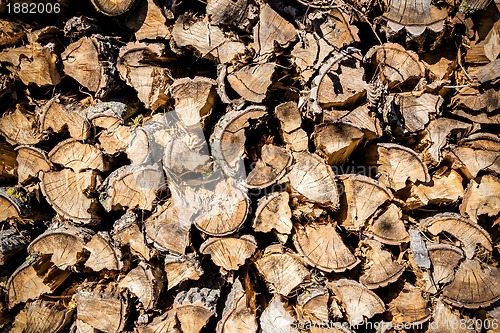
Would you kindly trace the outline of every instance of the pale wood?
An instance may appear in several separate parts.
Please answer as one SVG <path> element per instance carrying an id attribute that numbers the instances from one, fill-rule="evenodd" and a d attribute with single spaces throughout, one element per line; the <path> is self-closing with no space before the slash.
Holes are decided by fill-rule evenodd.
<path id="1" fill-rule="evenodd" d="M 282 137 L 285 143 L 294 151 L 302 151 L 308 149 L 308 134 L 301 128 L 302 122 L 301 115 L 296 103 L 292 102 L 284 102 L 275 107 L 275 114 L 280 123 L 282 131 Z"/>
<path id="2" fill-rule="evenodd" d="M 154 318 L 152 322 L 146 325 L 137 325 L 136 329 L 138 333 L 182 333 L 179 328 L 177 322 L 175 310 L 169 310 L 161 315 Z"/>
<path id="3" fill-rule="evenodd" d="M 4 113 L 0 119 L 0 132 L 7 141 L 9 143 L 13 145 L 33 145 L 38 143 L 42 140 L 42 136 L 37 129 L 36 122 L 34 115 L 32 114 L 22 106 L 18 104 L 15 110 Z"/>
<path id="4" fill-rule="evenodd" d="M 0 188 L 0 222 L 8 220 L 13 220 L 21 222 L 23 217 L 29 214 L 29 206 L 27 206 L 27 199 L 23 196 L 22 192 L 17 192 L 15 188 Z"/>
<path id="5" fill-rule="evenodd" d="M 51 164 L 48 158 L 47 153 L 43 150 L 32 146 L 22 145 L 17 147 L 16 146 L 17 155 L 16 160 L 18 165 L 17 170 L 18 179 L 20 183 L 23 183 L 38 177 L 40 171 L 44 172 L 48 172 L 51 168 Z"/>
<path id="6" fill-rule="evenodd" d="M 174 306 L 179 323 L 183 333 L 197 333 L 201 331 L 203 327 L 207 324 L 209 319 L 215 314 L 215 309 L 219 297 L 220 291 L 215 289 L 201 288 L 192 288 L 188 290 L 180 292 L 175 298 L 174 302 Z"/>
<path id="7" fill-rule="evenodd" d="M 241 23 L 246 14 L 245 13 L 247 9 L 248 5 L 248 0 L 239 0 L 235 1 L 227 0 L 208 0 L 206 9 L 207 15 L 210 19 L 211 24 L 216 25 L 228 25 Z"/>
<path id="8" fill-rule="evenodd" d="M 85 266 L 90 268 L 94 271 L 111 270 L 119 270 L 123 268 L 123 263 L 122 254 L 120 250 L 116 248 L 108 232 L 104 231 L 99 231 L 85 244 L 84 249 L 90 253 L 89 257 L 85 262 Z"/>
<path id="9" fill-rule="evenodd" d="M 205 242 L 201 244 L 199 249 L 201 253 L 210 255 L 212 261 L 218 266 L 227 271 L 236 270 L 245 263 L 246 259 L 250 258 L 257 249 L 257 243 L 255 239 L 252 235 L 244 235 L 240 237 L 232 237 L 208 238 Z"/>
<path id="10" fill-rule="evenodd" d="M 441 96 L 427 93 L 418 96 L 411 94 L 400 93 L 400 94 L 389 95 L 386 100 L 386 108 L 390 108 L 392 112 L 399 113 L 404 120 L 403 128 L 404 132 L 414 133 L 423 130 L 433 117 L 438 114 L 444 101 Z"/>
<path id="11" fill-rule="evenodd" d="M 128 246 L 132 253 L 144 260 L 150 260 L 154 255 L 154 251 L 150 249 L 147 245 L 144 233 L 141 230 L 138 224 L 138 216 L 131 210 L 129 210 L 117 220 L 114 222 L 112 235 L 115 242 L 124 246 Z"/>
<path id="12" fill-rule="evenodd" d="M 297 296 L 297 309 L 296 307 L 298 321 L 316 323 L 320 325 L 329 322 L 329 309 L 328 304 L 330 297 L 327 287 L 322 285 L 313 285 L 306 288 Z"/>
<path id="13" fill-rule="evenodd" d="M 129 290 L 131 294 L 134 294 L 145 310 L 151 310 L 156 306 L 160 294 L 163 288 L 163 282 L 160 271 L 142 261 L 136 267 L 129 271 L 125 277 L 119 281 L 118 288 L 125 288 Z"/>
<path id="14" fill-rule="evenodd" d="M 261 147 L 260 159 L 256 163 L 255 167 L 248 173 L 246 182 L 248 188 L 258 188 L 260 189 L 265 188 L 280 180 L 286 173 L 289 167 L 292 163 L 292 156 L 289 151 L 280 147 L 271 144 L 267 144 Z"/>
<path id="15" fill-rule="evenodd" d="M 382 136 L 382 130 L 379 119 L 370 111 L 367 104 L 364 104 L 351 111 L 337 110 L 323 110 L 323 122 L 335 122 L 350 123 L 354 126 L 363 130 L 366 140 L 372 140 Z"/>
<path id="16" fill-rule="evenodd" d="M 458 333 L 473 333 L 478 332 L 474 329 L 469 329 L 469 327 L 460 326 L 460 321 L 464 319 L 466 323 L 473 319 L 467 318 L 462 318 L 460 314 L 456 313 L 447 305 L 440 299 L 438 298 L 433 305 L 432 318 L 431 322 L 429 324 L 429 329 L 425 332 L 430 333 L 440 333 L 449 330 L 449 327 L 457 327 L 452 330 Z"/>
<path id="17" fill-rule="evenodd" d="M 278 235 L 279 239 L 286 240 L 291 232 L 293 226 L 291 219 L 292 213 L 289 204 L 290 197 L 288 192 L 273 192 L 258 200 L 258 205 L 252 225 L 255 231 L 267 233 L 274 230 Z"/>
<path id="18" fill-rule="evenodd" d="M 67 139 L 57 144 L 48 154 L 48 159 L 54 164 L 58 164 L 66 168 L 72 169 L 75 172 L 85 171 L 89 169 L 101 171 L 107 171 L 108 166 L 101 151 L 93 145 L 82 143 L 76 139 Z"/>
<path id="19" fill-rule="evenodd" d="M 91 1 L 95 8 L 97 10 L 105 15 L 111 16 L 115 16 L 120 15 L 128 11 L 132 6 L 135 0 L 91 0 Z"/>
<path id="20" fill-rule="evenodd" d="M 367 248 L 365 254 L 367 260 L 363 266 L 363 274 L 360 276 L 359 281 L 370 289 L 374 289 L 384 287 L 392 283 L 396 282 L 405 270 L 405 266 L 395 261 L 389 251 L 382 249 L 382 245 L 380 242 L 372 240 L 368 240 L 364 242 Z"/>
<path id="21" fill-rule="evenodd" d="M 138 10 L 134 10 L 131 14 L 132 18 L 129 24 L 133 26 L 133 30 L 135 30 L 135 37 L 137 41 L 160 39 L 167 39 L 171 37 L 171 30 L 167 23 L 167 18 L 164 14 L 161 7 L 160 7 L 152 0 L 147 0 Z"/>
<path id="22" fill-rule="evenodd" d="M 248 296 L 243 287 L 240 280 L 236 280 L 233 285 L 225 303 L 221 318 L 217 324 L 216 333 L 256 333 L 258 329 L 256 310 L 249 305 L 247 300 Z"/>
<path id="23" fill-rule="evenodd" d="M 315 126 L 313 137 L 317 152 L 320 156 L 324 157 L 327 163 L 331 165 L 337 165 L 346 163 L 352 153 L 361 142 L 364 136 L 364 132 L 359 128 L 349 123 L 339 122 L 333 123 L 323 123 Z"/>
<path id="24" fill-rule="evenodd" d="M 300 333 L 293 324 L 296 322 L 295 318 L 291 315 L 287 305 L 283 299 L 281 295 L 275 295 L 271 300 L 267 306 L 263 311 L 260 317 L 260 326 L 263 332 L 270 333 Z"/>
<path id="25" fill-rule="evenodd" d="M 428 308 L 428 301 L 423 297 L 421 289 L 408 283 L 405 283 L 404 287 L 396 298 L 389 303 L 389 309 L 393 315 L 392 323 L 395 325 L 399 323 L 414 324 L 420 324 L 429 320 L 431 316 L 431 312 Z"/>
<path id="26" fill-rule="evenodd" d="M 244 99 L 251 102 L 260 103 L 266 98 L 267 91 L 272 82 L 272 77 L 277 66 L 273 63 L 265 63 L 263 64 L 247 65 L 233 72 L 230 72 L 227 76 L 227 80 L 232 88 Z"/>
<path id="27" fill-rule="evenodd" d="M 427 248 L 428 248 L 429 257 L 432 264 L 432 276 L 435 283 L 440 285 L 444 285 L 452 281 L 454 278 L 455 271 L 458 266 L 459 262 L 464 258 L 464 254 L 462 250 L 455 246 L 448 244 L 429 244 Z"/>
<path id="28" fill-rule="evenodd" d="M 198 280 L 202 276 L 204 272 L 197 258 L 193 254 L 181 255 L 171 255 L 167 254 L 165 257 L 165 267 L 164 269 L 166 273 L 167 283 L 167 291 L 175 287 L 184 281 L 191 280 Z"/>
<path id="29" fill-rule="evenodd" d="M 123 125 L 127 116 L 128 116 L 131 111 L 128 105 L 123 102 L 115 101 L 101 102 L 103 101 L 96 101 L 98 102 L 85 109 L 85 114 L 87 118 L 94 126 L 110 130 L 120 125 Z"/>
<path id="30" fill-rule="evenodd" d="M 369 222 L 369 227 L 366 232 L 366 234 L 385 244 L 392 245 L 398 245 L 409 241 L 409 234 L 402 219 L 402 210 L 392 202 L 382 213 Z"/>
<path id="31" fill-rule="evenodd" d="M 460 213 L 465 216 L 469 217 L 472 221 L 477 222 L 480 215 L 486 215 L 489 217 L 497 216 L 500 211 L 500 178 L 487 174 L 470 181 L 470 182 L 465 193 L 464 199 L 460 207 Z"/>
<path id="32" fill-rule="evenodd" d="M 492 88 L 491 89 L 481 90 L 471 87 L 461 89 L 459 94 L 453 96 L 451 101 L 452 105 L 452 114 L 456 115 L 474 122 L 486 124 L 496 124 L 500 123 L 500 116 L 494 111 L 498 110 L 500 103 L 500 92 Z"/>
<path id="33" fill-rule="evenodd" d="M 27 303 L 26 307 L 16 316 L 11 333 L 33 333 L 40 332 L 53 333 L 64 332 L 65 328 L 71 321 L 74 310 L 66 308 L 57 302 L 40 300 Z"/>

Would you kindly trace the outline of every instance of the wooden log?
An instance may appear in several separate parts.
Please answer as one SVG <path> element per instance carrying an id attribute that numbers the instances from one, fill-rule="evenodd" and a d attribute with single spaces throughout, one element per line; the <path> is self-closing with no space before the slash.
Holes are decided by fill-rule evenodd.
<path id="1" fill-rule="evenodd" d="M 294 325 L 296 322 L 295 318 L 291 315 L 285 300 L 284 301 L 281 295 L 275 295 L 263 311 L 260 317 L 260 326 L 263 331 L 271 333 L 287 332 L 288 333 L 297 333 L 299 332 Z"/>
<path id="2" fill-rule="evenodd" d="M 244 235 L 240 237 L 232 237 L 210 238 L 200 245 L 200 252 L 211 256 L 211 260 L 225 271 L 238 270 L 239 267 L 245 263 L 246 259 L 250 258 L 258 247 L 255 238 L 250 235 Z"/>
<path id="3" fill-rule="evenodd" d="M 327 287 L 322 285 L 312 285 L 301 292 L 297 298 L 297 320 L 300 322 L 307 322 L 315 324 L 319 326 L 329 322 L 329 311 L 328 304 L 330 297 Z"/>
<path id="4" fill-rule="evenodd" d="M 86 118 L 91 122 L 94 126 L 110 130 L 120 125 L 123 125 L 126 119 L 131 111 L 129 106 L 123 102 L 115 101 L 111 101 L 107 102 L 98 102 L 85 109 Z"/>
<path id="5" fill-rule="evenodd" d="M 121 270 L 124 266 L 121 251 L 116 248 L 108 232 L 99 231 L 85 244 L 84 249 L 90 253 L 87 260 L 85 262 L 85 266 L 90 268 L 94 271 L 111 270 Z"/>
<path id="6" fill-rule="evenodd" d="M 346 163 L 352 153 L 361 142 L 364 136 L 364 132 L 359 128 L 349 123 L 337 122 L 339 123 L 323 123 L 315 126 L 313 137 L 317 153 L 324 158 L 329 165 L 337 165 Z"/>
<path id="7" fill-rule="evenodd" d="M 167 282 L 167 291 L 175 287 L 181 283 L 188 280 L 198 280 L 202 276 L 204 272 L 197 258 L 193 254 L 181 255 L 168 255 L 168 253 L 165 257 L 165 266 L 164 271 L 166 272 Z"/>
<path id="8" fill-rule="evenodd" d="M 500 208 L 498 198 L 498 193 L 500 193 L 500 179 L 492 175 L 487 174 L 470 181 L 470 182 L 465 193 L 464 199 L 460 207 L 460 213 L 465 216 L 478 223 L 479 215 L 486 215 L 489 217 L 494 217 L 500 212 Z"/>
<path id="9" fill-rule="evenodd" d="M 215 314 L 215 308 L 219 298 L 220 292 L 219 290 L 204 288 L 201 289 L 197 288 L 192 288 L 187 291 L 182 291 L 175 297 L 174 304 L 175 311 L 183 333 L 198 333 L 207 324 L 209 319 Z"/>
<path id="10" fill-rule="evenodd" d="M 0 230 L 0 266 L 5 264 L 13 257 L 19 252 L 26 248 L 28 244 L 28 239 L 26 234 L 20 233 L 12 227 Z"/>
<path id="11" fill-rule="evenodd" d="M 131 294 L 136 296 L 144 309 L 145 310 L 150 310 L 154 308 L 158 302 L 159 296 L 163 288 L 163 282 L 160 271 L 141 261 L 136 267 L 129 271 L 125 277 L 118 282 L 118 288 L 125 288 L 129 290 Z"/>
<path id="12" fill-rule="evenodd" d="M 246 182 L 248 188 L 254 188 L 263 189 L 279 181 L 286 173 L 288 168 L 292 163 L 292 155 L 286 150 L 280 147 L 271 144 L 267 144 L 261 147 L 261 158 L 256 163 L 254 168 L 248 173 Z"/>
<path id="13" fill-rule="evenodd" d="M 323 110 L 323 122 L 328 123 L 333 122 L 350 123 L 354 126 L 363 130 L 366 140 L 372 140 L 382 136 L 382 130 L 379 119 L 369 110 L 367 104 L 364 104 L 351 111 L 327 110 Z"/>
<path id="14" fill-rule="evenodd" d="M 274 192 L 265 196 L 259 200 L 252 226 L 255 231 L 267 233 L 274 230 L 277 233 L 278 239 L 285 243 L 293 227 L 291 219 L 292 215 L 289 203 L 290 198 L 288 192 Z"/>
<path id="15" fill-rule="evenodd" d="M 458 327 L 454 332 L 461 333 L 472 333 L 477 331 L 475 329 L 471 330 L 470 328 L 466 327 L 460 327 L 460 320 L 465 319 L 467 323 L 471 319 L 463 318 L 455 312 L 438 297 L 433 307 L 432 318 L 429 324 L 429 333 L 438 333 L 447 330 L 446 326 L 451 327 L 451 325 Z"/>
<path id="16" fill-rule="evenodd" d="M 18 153 L 11 145 L 7 144 L 0 144 L 0 181 L 4 184 L 8 184 L 15 183 L 17 179 L 15 178 L 19 178 L 18 171 L 19 168 L 17 158 Z"/>
<path id="17" fill-rule="evenodd" d="M 422 295 L 420 288 L 413 286 L 408 283 L 405 283 L 404 287 L 396 298 L 389 303 L 389 309 L 393 315 L 392 321 L 393 325 L 401 324 L 412 325 L 416 325 L 421 324 L 429 320 L 431 316 L 431 312 L 428 308 L 428 302 Z"/>
<path id="18" fill-rule="evenodd" d="M 366 261 L 363 266 L 363 273 L 360 277 L 360 282 L 370 289 L 375 289 L 387 286 L 388 285 L 397 281 L 403 273 L 405 269 L 404 265 L 394 261 L 390 252 L 386 250 L 382 249 L 382 245 L 380 242 L 372 240 L 368 240 L 363 242 L 366 247 L 365 253 Z"/>
<path id="19" fill-rule="evenodd" d="M 15 110 L 7 113 L 4 113 L 0 119 L 0 132 L 11 145 L 26 145 L 37 144 L 42 140 L 42 136 L 37 129 L 34 115 L 27 110 L 24 106 L 17 104 Z"/>
<path id="20" fill-rule="evenodd" d="M 26 33 L 23 25 L 19 22 L 14 21 L 5 19 L 1 19 L 0 22 L 1 31 L 4 32 L 0 38 L 0 45 L 4 47 L 9 47 L 13 46 L 18 43 L 26 37 Z"/>
<path id="21" fill-rule="evenodd" d="M 29 214 L 29 207 L 27 204 L 27 198 L 23 194 L 23 192 L 17 192 L 15 188 L 0 188 L 0 207 L 2 208 L 0 211 L 0 222 L 12 219 L 18 221 L 22 221 L 22 218 Z"/>
<path id="22" fill-rule="evenodd" d="M 301 115 L 296 103 L 292 102 L 284 102 L 275 107 L 275 114 L 280 123 L 282 131 L 281 134 L 284 141 L 293 151 L 302 151 L 308 149 L 308 137 L 306 132 L 301 128 L 302 122 Z"/>
<path id="23" fill-rule="evenodd" d="M 167 23 L 167 18 L 162 9 L 153 0 L 149 0 L 140 4 L 138 8 L 137 8 L 128 15 L 128 20 L 127 25 L 132 27 L 135 32 L 136 41 L 162 39 L 167 39 L 171 37 L 171 30 Z"/>
<path id="24" fill-rule="evenodd" d="M 268 89 L 272 82 L 272 77 L 275 71 L 276 67 L 275 63 L 264 63 L 260 64 L 248 65 L 231 72 L 227 76 L 227 80 L 232 88 L 245 100 L 252 102 L 259 103 L 263 102 L 267 95 Z"/>
<path id="25" fill-rule="evenodd" d="M 108 169 L 108 165 L 101 151 L 93 145 L 82 143 L 76 139 L 71 138 L 60 142 L 48 153 L 48 158 L 53 164 L 57 164 L 70 169 L 77 173 L 83 171 L 91 169 L 92 170 L 105 171 Z"/>
<path id="26" fill-rule="evenodd" d="M 439 285 L 445 285 L 454 280 L 455 271 L 460 261 L 464 258 L 464 254 L 462 250 L 455 246 L 447 244 L 429 244 L 427 247 L 429 256 L 432 266 L 432 277 L 434 282 Z"/>
<path id="27" fill-rule="evenodd" d="M 161 315 L 154 318 L 152 322 L 146 325 L 137 325 L 136 329 L 138 333 L 181 333 L 177 322 L 175 310 L 169 310 Z"/>
<path id="28" fill-rule="evenodd" d="M 246 0 L 229 1 L 225 0 L 208 0 L 206 11 L 212 25 L 229 25 L 233 24 L 236 25 L 240 23 L 244 18 L 248 9 L 248 1 Z"/>
<path id="29" fill-rule="evenodd" d="M 48 158 L 47 154 L 44 150 L 31 146 L 22 145 L 17 147 L 16 146 L 17 155 L 16 159 L 18 167 L 17 168 L 18 181 L 21 183 L 24 183 L 34 178 L 37 178 L 40 172 L 48 172 L 51 168 L 51 164 Z"/>
<path id="30" fill-rule="evenodd" d="M 494 88 L 486 89 L 480 89 L 469 87 L 460 90 L 459 94 L 453 96 L 451 101 L 452 105 L 451 113 L 458 116 L 478 123 L 487 124 L 496 124 L 500 123 L 500 117 L 496 112 L 500 105 L 500 92 Z"/>
<path id="31" fill-rule="evenodd" d="M 143 260 L 150 260 L 154 255 L 154 251 L 150 249 L 147 245 L 144 233 L 141 230 L 138 224 L 138 216 L 131 210 L 129 210 L 117 220 L 114 222 L 112 234 L 114 241 L 123 246 L 128 246 L 131 252 Z"/>
<path id="32" fill-rule="evenodd" d="M 385 244 L 392 245 L 398 245 L 409 241 L 409 235 L 402 218 L 402 212 L 400 208 L 394 204 L 392 202 L 381 214 L 374 218 L 369 223 L 369 227 L 366 232 L 366 234 Z"/>
<path id="33" fill-rule="evenodd" d="M 107 16 L 117 16 L 122 14 L 128 11 L 132 6 L 135 0 L 122 0 L 118 1 L 100 0 L 91 0 L 92 4 L 94 5 L 95 9 Z"/>
<path id="34" fill-rule="evenodd" d="M 11 332 L 21 333 L 22 332 L 30 333 L 41 332 L 53 333 L 64 332 L 65 329 L 71 321 L 74 310 L 66 308 L 61 304 L 57 302 L 38 300 L 28 302 L 24 309 L 16 316 Z"/>

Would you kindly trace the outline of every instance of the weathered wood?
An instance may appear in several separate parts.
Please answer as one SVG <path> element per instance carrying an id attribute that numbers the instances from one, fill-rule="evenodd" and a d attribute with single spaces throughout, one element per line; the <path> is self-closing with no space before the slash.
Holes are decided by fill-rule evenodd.
<path id="1" fill-rule="evenodd" d="M 477 223 L 480 215 L 486 215 L 490 217 L 496 216 L 500 211 L 500 203 L 499 199 L 500 187 L 500 179 L 492 175 L 487 174 L 476 179 L 471 180 L 465 193 L 460 209 L 461 214 L 468 217 Z"/>
<path id="2" fill-rule="evenodd" d="M 20 233 L 12 227 L 6 229 L 0 230 L 0 266 L 5 264 L 10 259 L 15 256 L 18 252 L 22 251 L 28 244 L 29 239 L 27 238 L 25 234 Z"/>
<path id="3" fill-rule="evenodd" d="M 116 1 L 104 0 L 91 0 L 92 3 L 97 10 L 102 13 L 109 16 L 115 16 L 120 15 L 128 11 L 136 0 L 120 0 Z"/>
<path id="4" fill-rule="evenodd" d="M 167 288 L 171 289 L 175 287 L 184 281 L 191 280 L 198 280 L 204 273 L 197 258 L 193 254 L 181 255 L 168 255 L 168 253 L 165 257 L 165 269 L 167 280 Z"/>
<path id="5" fill-rule="evenodd" d="M 27 110 L 23 105 L 16 105 L 16 109 L 10 112 L 3 114 L 0 120 L 0 133 L 6 138 L 7 142 L 13 145 L 33 145 L 38 143 L 42 140 L 42 136 L 39 132 L 35 123 L 36 121 L 34 115 Z"/>
<path id="6" fill-rule="evenodd" d="M 275 107 L 275 114 L 279 121 L 281 125 L 282 132 L 281 134 L 283 139 L 286 144 L 290 146 L 291 150 L 296 151 L 302 151 L 308 149 L 308 138 L 307 134 L 301 127 L 302 124 L 301 115 L 296 103 L 292 102 L 286 102 L 279 105 Z"/>
<path id="7" fill-rule="evenodd" d="M 146 325 L 137 325 L 136 328 L 138 333 L 181 333 L 180 328 L 179 330 L 175 311 L 169 310 L 161 315 L 154 318 L 152 322 Z"/>
<path id="8" fill-rule="evenodd" d="M 153 257 L 154 253 L 147 245 L 144 233 L 141 230 L 138 224 L 138 216 L 131 210 L 129 210 L 119 219 L 113 224 L 113 239 L 119 244 L 123 246 L 128 246 L 133 254 L 137 255 L 144 260 L 149 260 Z"/>
<path id="9" fill-rule="evenodd" d="M 93 145 L 81 143 L 81 142 L 75 139 L 70 139 L 59 142 L 48 154 L 48 159 L 54 164 L 58 164 L 66 168 L 72 169 L 76 173 L 90 169 L 101 171 L 107 171 L 108 166 L 101 151 Z"/>
<path id="10" fill-rule="evenodd" d="M 361 142 L 364 136 L 364 132 L 359 128 L 349 123 L 337 122 L 339 123 L 325 123 L 315 126 L 314 134 L 314 143 L 317 149 L 317 153 L 325 158 L 327 163 L 331 165 L 337 165 L 346 163 L 352 153 Z"/>
<path id="11" fill-rule="evenodd" d="M 420 324 L 429 320 L 431 316 L 431 313 L 427 307 L 427 300 L 423 298 L 420 288 L 411 285 L 407 283 L 396 298 L 389 303 L 389 309 L 393 315 L 392 323 L 395 325 L 398 324 L 406 324 L 413 325 Z"/>
<path id="12" fill-rule="evenodd" d="M 374 289 L 386 286 L 397 281 L 406 268 L 401 264 L 393 260 L 392 256 L 390 252 L 382 249 L 382 245 L 380 242 L 372 240 L 367 240 L 365 243 L 367 248 L 365 253 L 367 260 L 363 267 L 363 273 L 360 277 L 360 282 L 370 289 Z"/>
<path id="13" fill-rule="evenodd" d="M 244 99 L 251 102 L 260 103 L 266 98 L 268 89 L 272 82 L 272 77 L 275 71 L 276 67 L 274 63 L 266 63 L 262 64 L 248 65 L 228 74 L 227 79 L 232 89 L 233 89 Z"/>
<path id="14" fill-rule="evenodd" d="M 227 299 L 222 313 L 222 317 L 217 324 L 217 333 L 241 333 L 245 332 L 252 333 L 256 333 L 258 329 L 256 314 L 256 310 L 249 305 L 247 300 L 248 296 L 239 280 L 236 280 L 233 285 Z"/>
<path id="15" fill-rule="evenodd" d="M 444 285 L 454 280 L 455 271 L 459 263 L 464 257 L 463 251 L 459 248 L 452 245 L 446 244 L 431 244 L 427 247 L 429 256 L 432 266 L 432 276 L 435 283 L 440 285 Z"/>
<path id="16" fill-rule="evenodd" d="M 265 332 L 274 333 L 284 332 L 291 333 L 297 333 L 299 332 L 296 327 L 294 327 L 295 320 L 288 309 L 288 307 L 285 302 L 280 295 L 275 295 L 263 311 L 260 317 L 260 325 L 261 329 Z"/>
<path id="17" fill-rule="evenodd" d="M 328 304 L 330 296 L 328 289 L 322 285 L 313 285 L 305 289 L 297 298 L 297 319 L 301 322 L 308 322 L 320 325 L 329 322 L 329 313 Z"/>
<path id="18" fill-rule="evenodd" d="M 144 309 L 147 310 L 154 308 L 158 300 L 160 294 L 163 288 L 163 282 L 160 271 L 141 261 L 136 267 L 129 271 L 127 275 L 118 283 L 118 288 L 125 288 L 129 290 L 131 294 L 136 296 Z"/>
<path id="19" fill-rule="evenodd" d="M 95 271 L 108 270 L 119 270 L 124 267 L 122 258 L 122 254 L 120 250 L 116 248 L 108 232 L 100 231 L 93 235 L 91 239 L 85 244 L 84 249 L 90 253 L 87 260 L 85 262 L 85 266 L 90 268 Z"/>
<path id="20" fill-rule="evenodd" d="M 257 160 L 254 168 L 249 173 L 247 177 L 246 184 L 248 188 L 265 188 L 278 181 L 286 174 L 288 168 L 292 163 L 292 155 L 286 150 L 280 147 L 271 144 L 267 144 L 261 147 L 261 159 Z"/>
<path id="21" fill-rule="evenodd" d="M 259 200 L 259 204 L 256 211 L 252 226 L 255 231 L 267 233 L 273 230 L 277 233 L 279 239 L 285 241 L 292 230 L 291 211 L 289 204 L 289 194 L 286 192 L 274 192 L 265 196 Z"/>
<path id="22" fill-rule="evenodd" d="M 198 288 L 192 288 L 187 291 L 180 292 L 176 297 L 174 302 L 174 306 L 177 318 L 181 326 L 182 332 L 189 333 L 198 333 L 206 325 L 208 321 L 215 313 L 215 309 L 219 296 L 220 291 L 218 290 L 205 288 L 200 289 Z"/>
<path id="23" fill-rule="evenodd" d="M 44 150 L 31 146 L 23 145 L 16 147 L 17 155 L 16 160 L 18 165 L 17 170 L 18 179 L 21 184 L 33 178 L 37 178 L 40 171 L 44 172 L 48 172 L 51 168 L 51 164 L 48 158 L 47 154 Z"/>
<path id="24" fill-rule="evenodd" d="M 385 244 L 392 245 L 398 245 L 409 241 L 409 235 L 402 218 L 402 212 L 400 208 L 393 203 L 391 203 L 382 213 L 369 222 L 369 227 L 366 234 Z"/>
<path id="25" fill-rule="evenodd" d="M 208 254 L 211 256 L 211 260 L 218 266 L 227 271 L 236 270 L 245 263 L 246 259 L 252 256 L 258 246 L 255 239 L 252 235 L 244 235 L 238 238 L 234 237 L 210 238 L 200 245 L 200 252 L 204 254 Z"/>
<path id="26" fill-rule="evenodd" d="M 21 178 L 19 181 L 20 183 L 22 178 L 19 175 L 18 168 L 19 170 L 18 159 L 18 151 L 14 150 L 12 146 L 8 144 L 0 144 L 0 181 L 4 184 L 16 183 L 16 177 Z"/>
<path id="27" fill-rule="evenodd" d="M 11 332 L 19 333 L 23 332 L 30 333 L 41 332 L 54 333 L 63 332 L 66 327 L 71 321 L 72 315 L 74 310 L 66 308 L 57 302 L 37 300 L 32 302 L 28 302 L 26 306 L 16 317 Z"/>

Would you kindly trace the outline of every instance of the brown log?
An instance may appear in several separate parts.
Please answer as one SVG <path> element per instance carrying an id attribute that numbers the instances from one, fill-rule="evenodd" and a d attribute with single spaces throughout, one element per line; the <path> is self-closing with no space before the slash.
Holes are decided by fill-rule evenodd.
<path id="1" fill-rule="evenodd" d="M 16 159 L 18 167 L 17 168 L 18 179 L 20 183 L 24 183 L 29 180 L 33 178 L 37 178 L 40 172 L 48 172 L 51 168 L 51 164 L 48 158 L 47 154 L 44 150 L 30 146 L 23 145 L 16 147 L 17 155 Z"/>
<path id="2" fill-rule="evenodd" d="M 19 167 L 18 166 L 18 152 L 15 151 L 11 145 L 7 144 L 0 144 L 0 181 L 5 184 L 15 183 L 16 177 L 20 178 L 18 171 Z"/>
<path id="3" fill-rule="evenodd" d="M 133 254 L 137 255 L 144 260 L 150 260 L 154 255 L 154 251 L 150 249 L 147 245 L 144 233 L 141 230 L 138 224 L 138 217 L 133 211 L 129 210 L 119 219 L 113 224 L 113 239 L 119 244 L 123 246 L 128 246 Z"/>
<path id="4" fill-rule="evenodd" d="M 292 155 L 286 150 L 280 147 L 269 144 L 267 144 L 261 147 L 261 158 L 256 163 L 255 167 L 248 174 L 246 182 L 248 188 L 258 188 L 260 189 L 265 188 L 280 180 L 286 173 L 288 168 L 292 163 Z"/>
<path id="5" fill-rule="evenodd" d="M 215 313 L 215 307 L 219 298 L 219 290 L 204 288 L 201 289 L 197 288 L 192 288 L 187 291 L 180 292 L 175 298 L 174 305 L 178 321 L 179 321 L 182 332 L 189 333 L 198 333 L 206 325 L 208 321 Z"/>
<path id="6" fill-rule="evenodd" d="M 115 16 L 120 15 L 128 11 L 132 6 L 135 0 L 121 0 L 117 1 L 101 0 L 91 0 L 92 3 L 97 10 L 102 13 L 109 16 Z"/>
<path id="7" fill-rule="evenodd" d="M 70 322 L 73 313 L 73 309 L 68 309 L 57 302 L 37 300 L 32 302 L 28 302 L 26 306 L 16 317 L 11 332 L 21 333 L 22 332 L 30 333 L 41 332 L 54 333 L 63 332 Z"/>
<path id="8" fill-rule="evenodd" d="M 360 277 L 360 282 L 370 289 L 374 289 L 387 286 L 387 285 L 396 282 L 404 271 L 405 267 L 398 262 L 394 261 L 390 252 L 382 249 L 382 245 L 380 242 L 372 240 L 367 240 L 365 243 L 367 248 L 366 253 L 367 260 L 364 265 L 364 269 L 363 273 Z"/>
<path id="9" fill-rule="evenodd" d="M 160 271 L 151 267 L 144 262 L 140 262 L 136 267 L 129 271 L 127 275 L 118 283 L 118 288 L 125 288 L 129 290 L 131 294 L 136 296 L 144 309 L 147 310 L 153 309 L 156 305 L 160 294 L 163 288 L 163 282 Z"/>
<path id="10" fill-rule="evenodd" d="M 256 333 L 258 329 L 256 314 L 256 310 L 248 305 L 247 297 L 248 296 L 239 280 L 236 280 L 234 283 L 226 301 L 222 315 L 222 317 L 217 325 L 217 333 L 241 333 L 245 332 L 252 333 Z"/>
<path id="11" fill-rule="evenodd" d="M 171 289 L 178 285 L 184 281 L 189 280 L 198 280 L 204 273 L 197 258 L 192 254 L 185 255 L 165 255 L 165 270 L 167 278 L 167 288 Z"/>
<path id="12" fill-rule="evenodd" d="M 234 237 L 210 238 L 200 245 L 200 252 L 204 254 L 208 254 L 211 256 L 211 260 L 218 266 L 227 271 L 236 270 L 245 263 L 246 259 L 250 258 L 258 247 L 254 237 L 250 235 L 244 235 L 238 238 Z"/>
<path id="13" fill-rule="evenodd" d="M 260 199 L 252 226 L 255 231 L 268 233 L 274 230 L 277 234 L 279 239 L 285 243 L 292 229 L 292 223 L 291 219 L 292 213 L 289 204 L 289 194 L 286 192 L 273 192 Z"/>
<path id="14" fill-rule="evenodd" d="M 427 301 L 423 298 L 421 290 L 419 288 L 406 283 L 403 289 L 396 298 L 389 303 L 389 309 L 393 315 L 392 323 L 395 325 L 398 324 L 403 324 L 416 325 L 427 321 L 431 318 L 431 313 L 427 307 Z"/>
<path id="15" fill-rule="evenodd" d="M 43 139 L 35 124 L 35 118 L 32 113 L 31 113 L 22 106 L 18 104 L 15 110 L 11 112 L 3 114 L 3 115 L 0 119 L 0 132 L 11 145 L 27 145 L 40 143 L 39 142 Z"/>

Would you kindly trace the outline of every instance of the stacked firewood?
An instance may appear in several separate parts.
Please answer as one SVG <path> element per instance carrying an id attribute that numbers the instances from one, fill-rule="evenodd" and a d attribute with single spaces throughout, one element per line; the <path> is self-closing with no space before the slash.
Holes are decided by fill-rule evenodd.
<path id="1" fill-rule="evenodd" d="M 91 0 L 43 0 L 36 4 L 0 1 L 0 246 L 0 332 L 276 333 L 281 332 L 500 332 L 499 226 L 500 222 L 500 56 L 500 3 L 484 0 L 442 1 L 416 0 L 383 2 L 374 0 Z"/>

